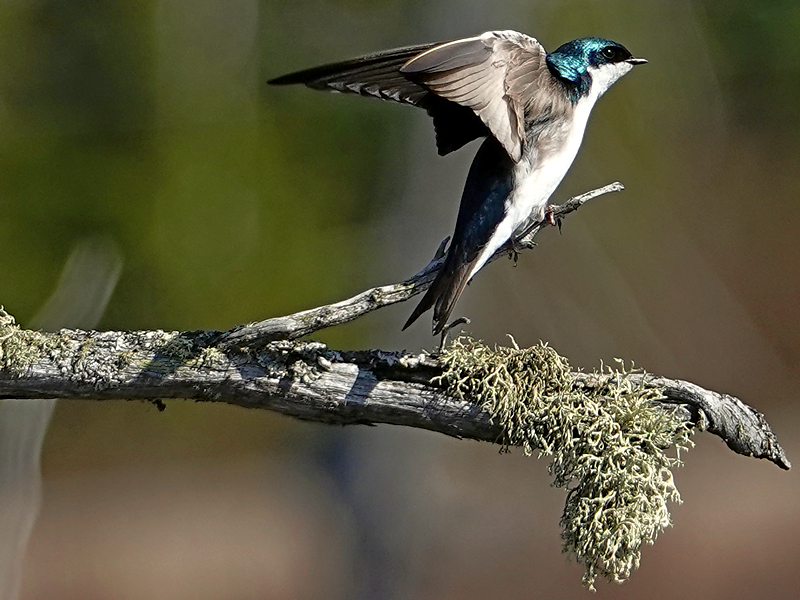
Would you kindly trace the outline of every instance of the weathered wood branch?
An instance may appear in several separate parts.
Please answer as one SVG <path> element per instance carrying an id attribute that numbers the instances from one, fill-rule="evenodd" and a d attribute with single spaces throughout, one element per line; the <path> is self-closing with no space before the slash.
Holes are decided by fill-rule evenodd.
<path id="1" fill-rule="evenodd" d="M 450 398 L 432 379 L 443 372 L 440 362 L 433 356 L 379 351 L 347 352 L 331 350 L 318 342 L 274 341 L 256 350 L 227 350 L 219 347 L 220 332 L 88 332 L 77 330 L 43 333 L 18 329 L 8 315 L 0 314 L 6 325 L 0 327 L 0 398 L 44 398 L 98 400 L 144 400 L 160 404 L 165 397 L 228 403 L 245 407 L 267 409 L 301 419 L 340 425 L 365 424 L 390 424 L 422 428 L 453 436 L 493 442 L 504 432 L 475 404 Z M 706 428 L 722 438 L 735 452 L 769 460 L 787 470 L 791 465 L 762 414 L 733 397 L 707 390 L 687 382 L 642 374 L 641 385 L 665 389 L 660 405 L 680 408 L 681 418 L 693 427 Z M 575 385 L 593 386 L 601 384 L 600 375 L 579 374 Z"/>
<path id="2" fill-rule="evenodd" d="M 141 400 L 160 404 L 163 398 L 182 398 L 266 409 L 306 420 L 336 424 L 392 424 L 426 429 L 462 438 L 496 442 L 504 433 L 477 404 L 449 397 L 434 380 L 444 369 L 436 357 L 375 350 L 359 352 L 331 350 L 316 342 L 297 342 L 297 338 L 336 324 L 346 323 L 376 309 L 408 299 L 428 288 L 441 264 L 445 240 L 433 261 L 416 275 L 402 283 L 375 288 L 338 303 L 221 332 L 213 331 L 179 332 L 148 331 L 128 332 L 89 332 L 77 330 L 44 333 L 18 328 L 12 317 L 0 309 L 0 399 L 26 399 Z M 656 403 L 676 410 L 687 425 L 719 435 L 737 453 L 766 459 L 787 470 L 791 465 L 763 415 L 736 398 L 708 390 L 688 382 L 643 374 L 632 376 L 640 385 L 663 391 Z M 550 208 L 550 220 L 533 224 L 523 239 L 499 250 L 492 260 L 533 247 L 536 234 L 549 224 L 560 224 L 561 219 L 591 199 L 624 188 L 616 182 Z M 575 373 L 574 386 L 602 386 L 604 375 Z"/>
<path id="3" fill-rule="evenodd" d="M 349 322 L 377 309 L 406 300 L 428 289 L 444 261 L 444 249 L 449 240 L 445 239 L 431 262 L 416 274 L 404 282 L 373 288 L 344 301 L 235 328 L 225 334 L 224 339 L 220 341 L 222 347 L 246 346 L 254 347 L 271 341 L 297 339 L 321 329 Z M 552 205 L 549 212 L 551 219 L 531 224 L 524 236 L 512 246 L 507 243 L 495 253 L 489 262 L 535 246 L 534 237 L 544 228 L 552 224 L 559 224 L 564 217 L 578 209 L 590 200 L 608 193 L 622 191 L 625 187 L 619 182 L 615 182 L 574 197 L 559 205 Z"/>

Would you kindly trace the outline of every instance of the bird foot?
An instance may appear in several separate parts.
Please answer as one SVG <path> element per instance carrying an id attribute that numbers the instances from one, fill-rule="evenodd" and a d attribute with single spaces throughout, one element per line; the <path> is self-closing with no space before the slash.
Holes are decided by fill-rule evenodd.
<path id="1" fill-rule="evenodd" d="M 521 243 L 524 238 L 520 237 L 513 237 L 509 241 L 509 246 L 508 251 L 509 257 L 513 262 L 515 268 L 518 263 L 520 253 L 527 248 L 523 243 Z"/>
<path id="2" fill-rule="evenodd" d="M 471 323 L 470 319 L 466 317 L 461 317 L 446 325 L 441 332 L 440 343 L 435 354 L 440 355 L 443 351 L 447 342 L 447 338 L 451 330 L 460 325 L 467 325 Z"/>
<path id="3" fill-rule="evenodd" d="M 555 208 L 552 206 L 546 206 L 544 214 L 544 221 L 553 226 L 557 226 L 560 233 L 561 229 L 561 219 L 556 218 L 555 213 Z"/>

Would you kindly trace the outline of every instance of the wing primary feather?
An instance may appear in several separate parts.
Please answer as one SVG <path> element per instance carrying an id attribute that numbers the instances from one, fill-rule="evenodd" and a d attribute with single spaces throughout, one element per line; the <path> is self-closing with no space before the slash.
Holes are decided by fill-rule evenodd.
<path id="1" fill-rule="evenodd" d="M 481 39 L 476 37 L 437 45 L 420 53 L 403 66 L 401 71 L 408 74 L 421 73 L 435 73 L 460 69 L 467 66 L 483 63 L 491 56 L 491 51 Z"/>
<path id="2" fill-rule="evenodd" d="M 418 106 L 425 109 L 433 117 L 439 155 L 448 154 L 475 139 L 490 134 L 500 141 L 514 161 L 521 159 L 524 138 L 519 131 L 523 113 L 523 97 L 536 78 L 528 74 L 544 61 L 544 50 L 534 39 L 515 32 L 490 32 L 481 36 L 443 43 L 430 43 L 394 49 L 300 71 L 272 79 L 269 83 L 278 85 L 303 84 L 313 89 L 338 91 Z"/>
<path id="3" fill-rule="evenodd" d="M 268 84 L 279 85 L 304 84 L 313 87 L 314 83 L 336 78 L 345 74 L 354 75 L 363 72 L 368 72 L 371 67 L 381 67 L 385 66 L 391 71 L 398 72 L 400 67 L 416 55 L 437 45 L 436 43 L 430 43 L 400 48 L 375 53 L 344 61 L 319 66 L 291 73 L 269 80 Z"/>

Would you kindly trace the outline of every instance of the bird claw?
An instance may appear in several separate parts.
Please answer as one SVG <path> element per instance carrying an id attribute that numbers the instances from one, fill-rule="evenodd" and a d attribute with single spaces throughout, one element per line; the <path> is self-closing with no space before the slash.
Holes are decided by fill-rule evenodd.
<path id="1" fill-rule="evenodd" d="M 440 342 L 439 346 L 436 352 L 437 355 L 441 355 L 445 347 L 448 335 L 452 329 L 460 325 L 467 325 L 471 323 L 470 319 L 466 317 L 461 317 L 456 319 L 444 327 L 441 333 Z"/>
<path id="2" fill-rule="evenodd" d="M 509 247 L 508 251 L 509 257 L 513 262 L 515 268 L 518 263 L 520 253 L 526 249 L 524 244 L 520 242 L 525 238 L 512 236 L 509 240 Z"/>
<path id="3" fill-rule="evenodd" d="M 442 258 L 445 256 L 448 243 L 450 240 L 450 235 L 441 242 L 433 258 L 434 261 Z"/>
<path id="4" fill-rule="evenodd" d="M 553 206 L 547 206 L 544 213 L 544 221 L 552 226 L 557 226 L 560 233 L 562 223 L 561 219 L 556 218 L 555 214 L 555 210 Z"/>

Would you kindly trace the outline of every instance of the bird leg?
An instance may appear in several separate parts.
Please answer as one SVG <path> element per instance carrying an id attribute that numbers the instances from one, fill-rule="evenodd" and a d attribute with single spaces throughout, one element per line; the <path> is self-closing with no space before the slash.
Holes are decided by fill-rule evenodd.
<path id="1" fill-rule="evenodd" d="M 544 217 L 544 221 L 553 226 L 557 226 L 560 233 L 561 231 L 562 221 L 560 218 L 556 218 L 555 213 L 555 207 L 549 204 L 545 209 Z"/>
<path id="2" fill-rule="evenodd" d="M 436 355 L 440 355 L 443 351 L 447 342 L 447 338 L 451 330 L 456 327 L 460 325 L 467 325 L 471 323 L 470 319 L 466 317 L 461 317 L 456 319 L 444 327 L 442 331 L 440 339 L 440 343 L 436 351 Z"/>

